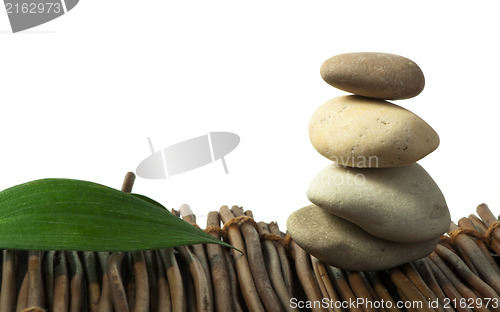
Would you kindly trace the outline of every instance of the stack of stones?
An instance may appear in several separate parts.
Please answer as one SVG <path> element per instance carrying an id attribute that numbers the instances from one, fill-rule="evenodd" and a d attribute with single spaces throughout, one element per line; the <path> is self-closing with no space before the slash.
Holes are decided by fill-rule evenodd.
<path id="1" fill-rule="evenodd" d="M 340 96 L 327 101 L 314 112 L 309 125 L 309 133 L 311 142 L 318 152 L 334 162 L 322 170 L 311 182 L 307 195 L 313 204 L 298 210 L 291 214 L 287 222 L 288 231 L 296 243 L 309 253 L 325 263 L 342 269 L 354 271 L 369 271 L 387 269 L 428 255 L 434 250 L 441 235 L 446 232 L 450 224 L 450 216 L 445 199 L 439 188 L 427 172 L 416 162 L 435 150 L 439 144 L 439 136 L 426 122 L 413 113 L 385 100 L 399 100 L 414 97 L 422 91 L 424 86 L 424 76 L 418 65 L 405 57 L 384 53 L 348 53 L 335 56 L 324 62 L 321 68 L 321 76 L 328 84 L 355 95 Z"/>

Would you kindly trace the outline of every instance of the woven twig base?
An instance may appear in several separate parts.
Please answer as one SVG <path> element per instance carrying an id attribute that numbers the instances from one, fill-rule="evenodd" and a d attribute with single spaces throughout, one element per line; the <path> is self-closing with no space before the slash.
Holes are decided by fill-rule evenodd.
<path id="1" fill-rule="evenodd" d="M 3 251 L 0 296 L 0 311 L 219 311 L 485 311 L 500 311 L 500 270 L 498 262 L 500 236 L 499 223 L 485 204 L 477 208 L 478 217 L 474 215 L 461 219 L 458 225 L 451 224 L 449 234 L 443 236 L 436 250 L 427 257 L 388 270 L 373 272 L 350 272 L 326 265 L 305 252 L 280 230 L 275 223 L 256 222 L 251 212 L 235 206 L 230 209 L 225 205 L 217 212 L 209 212 L 206 231 L 242 250 L 245 254 L 213 244 L 185 246 L 172 249 L 117 253 L 78 252 L 72 251 Z M 182 215 L 186 221 L 195 224 L 195 215 Z"/>

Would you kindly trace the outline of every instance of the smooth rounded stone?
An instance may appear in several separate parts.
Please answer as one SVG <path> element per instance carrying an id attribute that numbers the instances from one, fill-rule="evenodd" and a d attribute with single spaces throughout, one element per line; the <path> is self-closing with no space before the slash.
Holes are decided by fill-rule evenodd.
<path id="1" fill-rule="evenodd" d="M 351 95 L 333 98 L 322 105 L 313 113 L 309 125 L 309 134 L 311 143 L 318 152 L 329 159 L 343 165 L 353 167 L 376 167 L 380 168 L 401 166 L 415 162 L 429 154 L 439 146 L 439 137 L 432 127 L 415 114 L 397 105 L 386 101 Z"/>
<path id="2" fill-rule="evenodd" d="M 339 89 L 359 95 L 375 98 L 396 100 L 410 98 L 418 95 L 423 90 L 425 83 L 424 75 L 418 65 L 412 61 L 404 57 L 397 55 L 385 53 L 367 52 L 359 52 L 357 53 L 346 53 L 335 56 L 325 61 L 322 65 L 320 71 L 321 75 L 325 82 Z"/>
<path id="3" fill-rule="evenodd" d="M 287 229 L 294 241 L 303 249 L 323 262 L 344 270 L 359 271 L 373 271 L 391 268 L 429 255 L 437 245 L 439 238 L 425 242 L 404 244 L 385 240 L 372 236 L 354 224 L 330 213 L 314 205 L 311 205 L 300 209 L 291 214 L 287 221 Z"/>
<path id="4" fill-rule="evenodd" d="M 445 198 L 437 185 L 428 173 L 418 164 L 414 163 L 403 167 L 374 169 L 368 168 L 350 168 L 331 164 L 324 168 L 312 181 L 307 192 L 307 196 L 311 202 L 328 212 L 343 218 L 357 225 L 370 234 L 383 239 L 397 242 L 410 243 L 428 241 L 440 236 L 448 230 L 451 221 Z"/>

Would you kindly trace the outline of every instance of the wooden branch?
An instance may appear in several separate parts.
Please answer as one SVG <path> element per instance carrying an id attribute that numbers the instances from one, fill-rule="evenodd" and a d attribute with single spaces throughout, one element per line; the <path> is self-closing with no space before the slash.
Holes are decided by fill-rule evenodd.
<path id="1" fill-rule="evenodd" d="M 163 264 L 164 268 L 166 272 L 168 283 L 170 291 L 170 296 L 172 303 L 172 311 L 187 312 L 187 305 L 182 278 L 177 261 L 174 256 L 173 249 L 164 249 L 159 251 L 160 258 Z"/>
<path id="2" fill-rule="evenodd" d="M 475 242 L 476 244 L 482 252 L 484 256 L 488 261 L 491 266 L 496 270 L 499 275 L 500 273 L 500 269 L 499 267 L 491 255 L 489 249 L 483 241 L 479 239 L 476 239 Z M 458 223 L 459 226 L 463 228 L 472 230 L 476 230 L 476 226 L 467 218 L 461 218 Z M 479 276 L 479 273 L 475 267 L 473 266 L 468 265 L 469 269 L 476 275 Z M 480 234 L 483 229 L 478 225 L 478 226 L 481 230 Z M 484 235 L 485 232 L 482 233 Z"/>
<path id="3" fill-rule="evenodd" d="M 426 258 L 422 261 L 426 261 L 433 273 L 436 279 L 444 292 L 450 300 L 448 303 L 453 302 L 459 302 L 462 300 L 464 300 L 462 296 L 450 281 L 431 259 Z M 462 307 L 461 304 L 453 307 L 460 312 L 472 312 L 472 310 L 466 307 Z"/>
<path id="4" fill-rule="evenodd" d="M 283 243 L 278 243 L 276 246 L 280 260 L 282 271 L 283 278 L 286 285 L 288 289 L 288 291 L 292 297 L 294 296 L 293 281 L 294 283 L 293 276 L 293 272 L 292 268 L 290 264 L 288 253 Z M 285 241 L 285 235 L 280 231 L 277 223 L 271 222 L 269 225 L 269 229 L 271 233 L 282 237 L 284 243 Z"/>
<path id="5" fill-rule="evenodd" d="M 102 277 L 102 292 L 99 299 L 99 307 L 98 312 L 113 312 L 113 308 L 111 298 L 111 294 L 108 276 L 107 271 L 107 264 L 109 260 L 110 255 L 106 252 L 98 252 L 97 255 L 101 267 Z"/>
<path id="6" fill-rule="evenodd" d="M 455 254 L 443 247 L 438 245 L 434 252 L 438 255 L 455 269 L 455 270 L 460 276 L 463 279 L 472 287 L 480 293 L 483 298 L 500 298 L 493 288 L 492 288 L 471 271 L 463 261 Z M 432 255 L 431 260 L 435 259 L 439 262 L 438 258 Z M 444 273 L 448 276 L 448 275 L 445 271 Z"/>
<path id="7" fill-rule="evenodd" d="M 317 301 L 321 301 L 322 298 L 321 291 L 313 273 L 311 265 L 309 256 L 302 248 L 292 241 L 291 244 L 291 248 L 292 256 L 295 262 L 295 266 L 298 277 L 304 291 L 306 295 L 308 300 L 312 302 Z M 328 311 L 322 307 L 313 307 L 312 310 L 314 312 L 320 311 L 325 312 Z"/>
<path id="8" fill-rule="evenodd" d="M 264 267 L 267 268 L 273 289 L 274 289 L 282 305 L 286 311 L 299 311 L 295 308 L 292 308 L 290 304 L 291 296 L 283 279 L 279 255 L 274 242 L 269 240 L 264 240 L 262 243 L 263 251 L 264 249 L 266 255 Z M 259 236 L 269 235 L 270 233 L 268 226 L 265 222 L 259 222 L 258 224 Z"/>
<path id="9" fill-rule="evenodd" d="M 27 308 L 28 299 L 29 293 L 29 287 L 28 283 L 29 276 L 27 271 L 26 271 L 19 291 L 17 300 L 16 305 L 16 312 L 21 312 L 25 309 Z"/>
<path id="10" fill-rule="evenodd" d="M 11 250 L 3 250 L 3 256 L 2 275 L 0 301 L 0 311 L 12 311 L 14 307 L 16 302 L 17 284 L 17 277 L 15 255 L 15 251 Z"/>
<path id="11" fill-rule="evenodd" d="M 85 272 L 87 288 L 88 303 L 90 312 L 98 312 L 100 296 L 101 292 L 101 288 L 98 275 L 97 264 L 97 257 L 95 252 L 82 252 L 83 260 L 83 265 Z"/>
<path id="12" fill-rule="evenodd" d="M 29 293 L 28 298 L 27 307 L 32 309 L 33 308 L 43 309 L 45 301 L 45 297 L 43 284 L 42 271 L 42 258 L 43 252 L 39 251 L 30 251 L 28 261 L 28 273 L 29 277 L 28 282 Z"/>
<path id="13" fill-rule="evenodd" d="M 78 312 L 82 311 L 83 299 L 83 278 L 84 280 L 83 271 L 83 267 L 78 254 L 75 250 L 66 252 L 66 257 L 70 266 L 72 274 L 70 284 L 70 312 Z"/>
<path id="14" fill-rule="evenodd" d="M 158 282 L 157 275 L 158 277 L 156 251 L 152 250 L 148 250 L 144 251 L 144 255 L 146 262 L 146 268 L 149 285 L 148 284 L 149 289 L 150 305 L 152 312 L 158 312 Z"/>
<path id="15" fill-rule="evenodd" d="M 487 258 L 483 254 L 472 238 L 464 234 L 460 234 L 455 237 L 455 241 L 457 245 L 461 250 L 468 255 L 474 266 L 480 274 L 481 277 L 498 293 L 500 293 L 500 276 L 494 268 L 490 264 Z M 458 228 L 458 226 L 451 222 L 450 229 L 452 231 Z"/>
<path id="16" fill-rule="evenodd" d="M 125 253 L 119 252 L 113 252 L 110 257 L 107 266 L 107 273 L 108 277 L 110 294 L 114 309 L 117 311 L 128 312 L 129 310 L 129 306 L 127 302 L 127 299 L 125 290 L 120 273 L 123 260 L 125 256 Z"/>
<path id="17" fill-rule="evenodd" d="M 423 311 L 430 312 L 435 310 L 431 308 L 427 300 L 418 289 L 408 278 L 405 274 L 403 274 L 399 268 L 393 268 L 388 270 L 389 274 L 391 280 L 398 289 L 403 295 L 405 297 L 409 300 L 416 302 L 421 302 L 422 304 L 418 311 Z"/>
<path id="18" fill-rule="evenodd" d="M 181 246 L 177 248 L 177 249 L 189 268 L 189 272 L 190 272 L 194 282 L 195 292 L 196 306 L 198 312 L 208 312 L 213 310 L 212 302 L 213 302 L 210 298 L 210 293 L 206 273 L 202 265 L 199 260 L 191 251 L 187 246 Z"/>
<path id="19" fill-rule="evenodd" d="M 235 311 L 235 301 L 233 301 L 233 297 L 238 297 L 238 291 L 231 292 L 231 284 L 229 276 L 228 265 L 225 260 L 223 247 L 217 244 L 206 244 L 206 250 L 211 270 L 211 275 L 213 283 L 213 288 L 215 307 L 217 312 Z M 207 228 L 213 227 L 216 228 L 220 226 L 220 222 L 218 213 L 214 211 L 208 213 L 207 220 Z M 221 238 L 218 232 L 213 231 L 208 233 L 215 238 L 220 240 Z"/>
<path id="20" fill-rule="evenodd" d="M 443 307 L 444 311 L 448 312 L 452 312 L 456 311 L 452 308 L 444 305 L 446 296 L 440 286 L 436 279 L 430 266 L 427 261 L 427 258 L 424 259 L 426 260 L 420 259 L 413 261 L 414 266 L 419 272 L 423 279 L 429 287 L 438 298 L 439 307 Z"/>
<path id="21" fill-rule="evenodd" d="M 401 312 L 401 309 L 398 308 L 395 301 L 392 297 L 389 291 L 379 278 L 378 272 L 366 272 L 365 274 L 373 288 L 380 300 L 383 300 L 388 303 L 385 305 L 387 306 L 386 310 L 390 312 Z"/>
<path id="22" fill-rule="evenodd" d="M 156 257 L 157 274 L 158 296 L 158 312 L 172 312 L 172 301 L 170 295 L 171 291 L 170 290 L 169 285 L 164 267 L 160 258 L 159 252 L 154 252 L 154 256 Z"/>
<path id="23" fill-rule="evenodd" d="M 237 225 L 232 225 L 227 230 L 230 244 L 244 253 L 242 253 L 236 250 L 231 250 L 235 264 L 239 282 L 245 301 L 249 310 L 252 311 L 265 311 L 256 288 L 246 255 L 246 249 L 240 230 Z M 227 206 L 222 206 L 220 209 L 219 214 L 223 222 L 226 223 L 235 218 L 234 216 Z"/>
<path id="24" fill-rule="evenodd" d="M 356 299 L 361 298 L 366 302 L 375 302 L 373 297 L 364 283 L 360 273 L 353 271 L 347 271 L 347 280 L 349 281 L 350 287 L 355 295 Z M 366 304 L 362 306 L 363 312 L 374 312 L 378 310 L 372 307 Z"/>
<path id="25" fill-rule="evenodd" d="M 205 250 L 205 246 L 202 244 L 195 244 L 190 246 L 192 249 L 194 254 L 200 263 L 205 273 L 207 281 L 212 281 L 210 269 L 208 262 L 207 257 Z M 193 225 L 197 226 L 196 221 L 196 217 L 193 212 L 187 204 L 183 204 L 179 209 L 180 214 L 185 221 Z M 209 306 L 214 308 L 214 293 L 212 283 L 207 283 L 209 295 L 208 299 L 210 300 Z"/>
<path id="26" fill-rule="evenodd" d="M 274 290 L 270 281 L 266 268 L 262 252 L 262 248 L 259 235 L 256 228 L 249 222 L 245 222 L 241 224 L 240 229 L 245 239 L 245 243 L 249 265 L 257 290 L 264 305 L 267 310 L 279 312 L 284 311 L 279 299 Z M 233 206 L 231 209 L 233 213 L 236 217 L 245 216 L 241 207 Z M 250 211 L 248 217 L 252 217 L 251 213 Z"/>
<path id="27" fill-rule="evenodd" d="M 412 263 L 407 263 L 401 266 L 400 266 L 403 271 L 410 280 L 417 288 L 422 294 L 426 299 L 427 297 L 429 301 L 433 302 L 437 299 L 439 304 L 439 301 L 436 295 L 425 282 L 416 269 Z M 437 305 L 439 306 L 434 309 L 438 312 L 444 312 L 442 305 Z M 451 253 L 453 253 L 446 248 L 441 246 L 442 248 L 447 249 Z"/>
<path id="28" fill-rule="evenodd" d="M 134 312 L 150 312 L 150 297 L 149 284 L 147 268 L 146 260 L 144 255 L 142 251 L 136 251 L 131 253 L 133 260 L 133 265 L 135 280 L 135 301 Z"/>

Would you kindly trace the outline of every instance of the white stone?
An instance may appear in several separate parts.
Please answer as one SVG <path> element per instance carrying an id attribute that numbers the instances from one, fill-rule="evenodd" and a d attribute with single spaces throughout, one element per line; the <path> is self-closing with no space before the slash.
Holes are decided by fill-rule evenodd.
<path id="1" fill-rule="evenodd" d="M 309 134 L 311 143 L 318 152 L 327 158 L 342 165 L 353 167 L 375 167 L 380 168 L 401 166 L 418 161 L 436 149 L 439 144 L 439 137 L 432 127 L 415 114 L 397 105 L 381 100 L 372 99 L 359 96 L 341 96 L 332 99 L 320 106 L 314 113 L 309 124 Z"/>
<path id="2" fill-rule="evenodd" d="M 324 168 L 311 182 L 307 192 L 307 196 L 311 202 L 331 213 L 350 221 L 359 226 L 372 235 L 387 240 L 399 242 L 419 242 L 431 240 L 446 232 L 451 222 L 448 208 L 444 197 L 438 186 L 427 172 L 419 164 L 415 163 L 403 167 L 385 168 L 351 168 L 331 164 Z"/>

